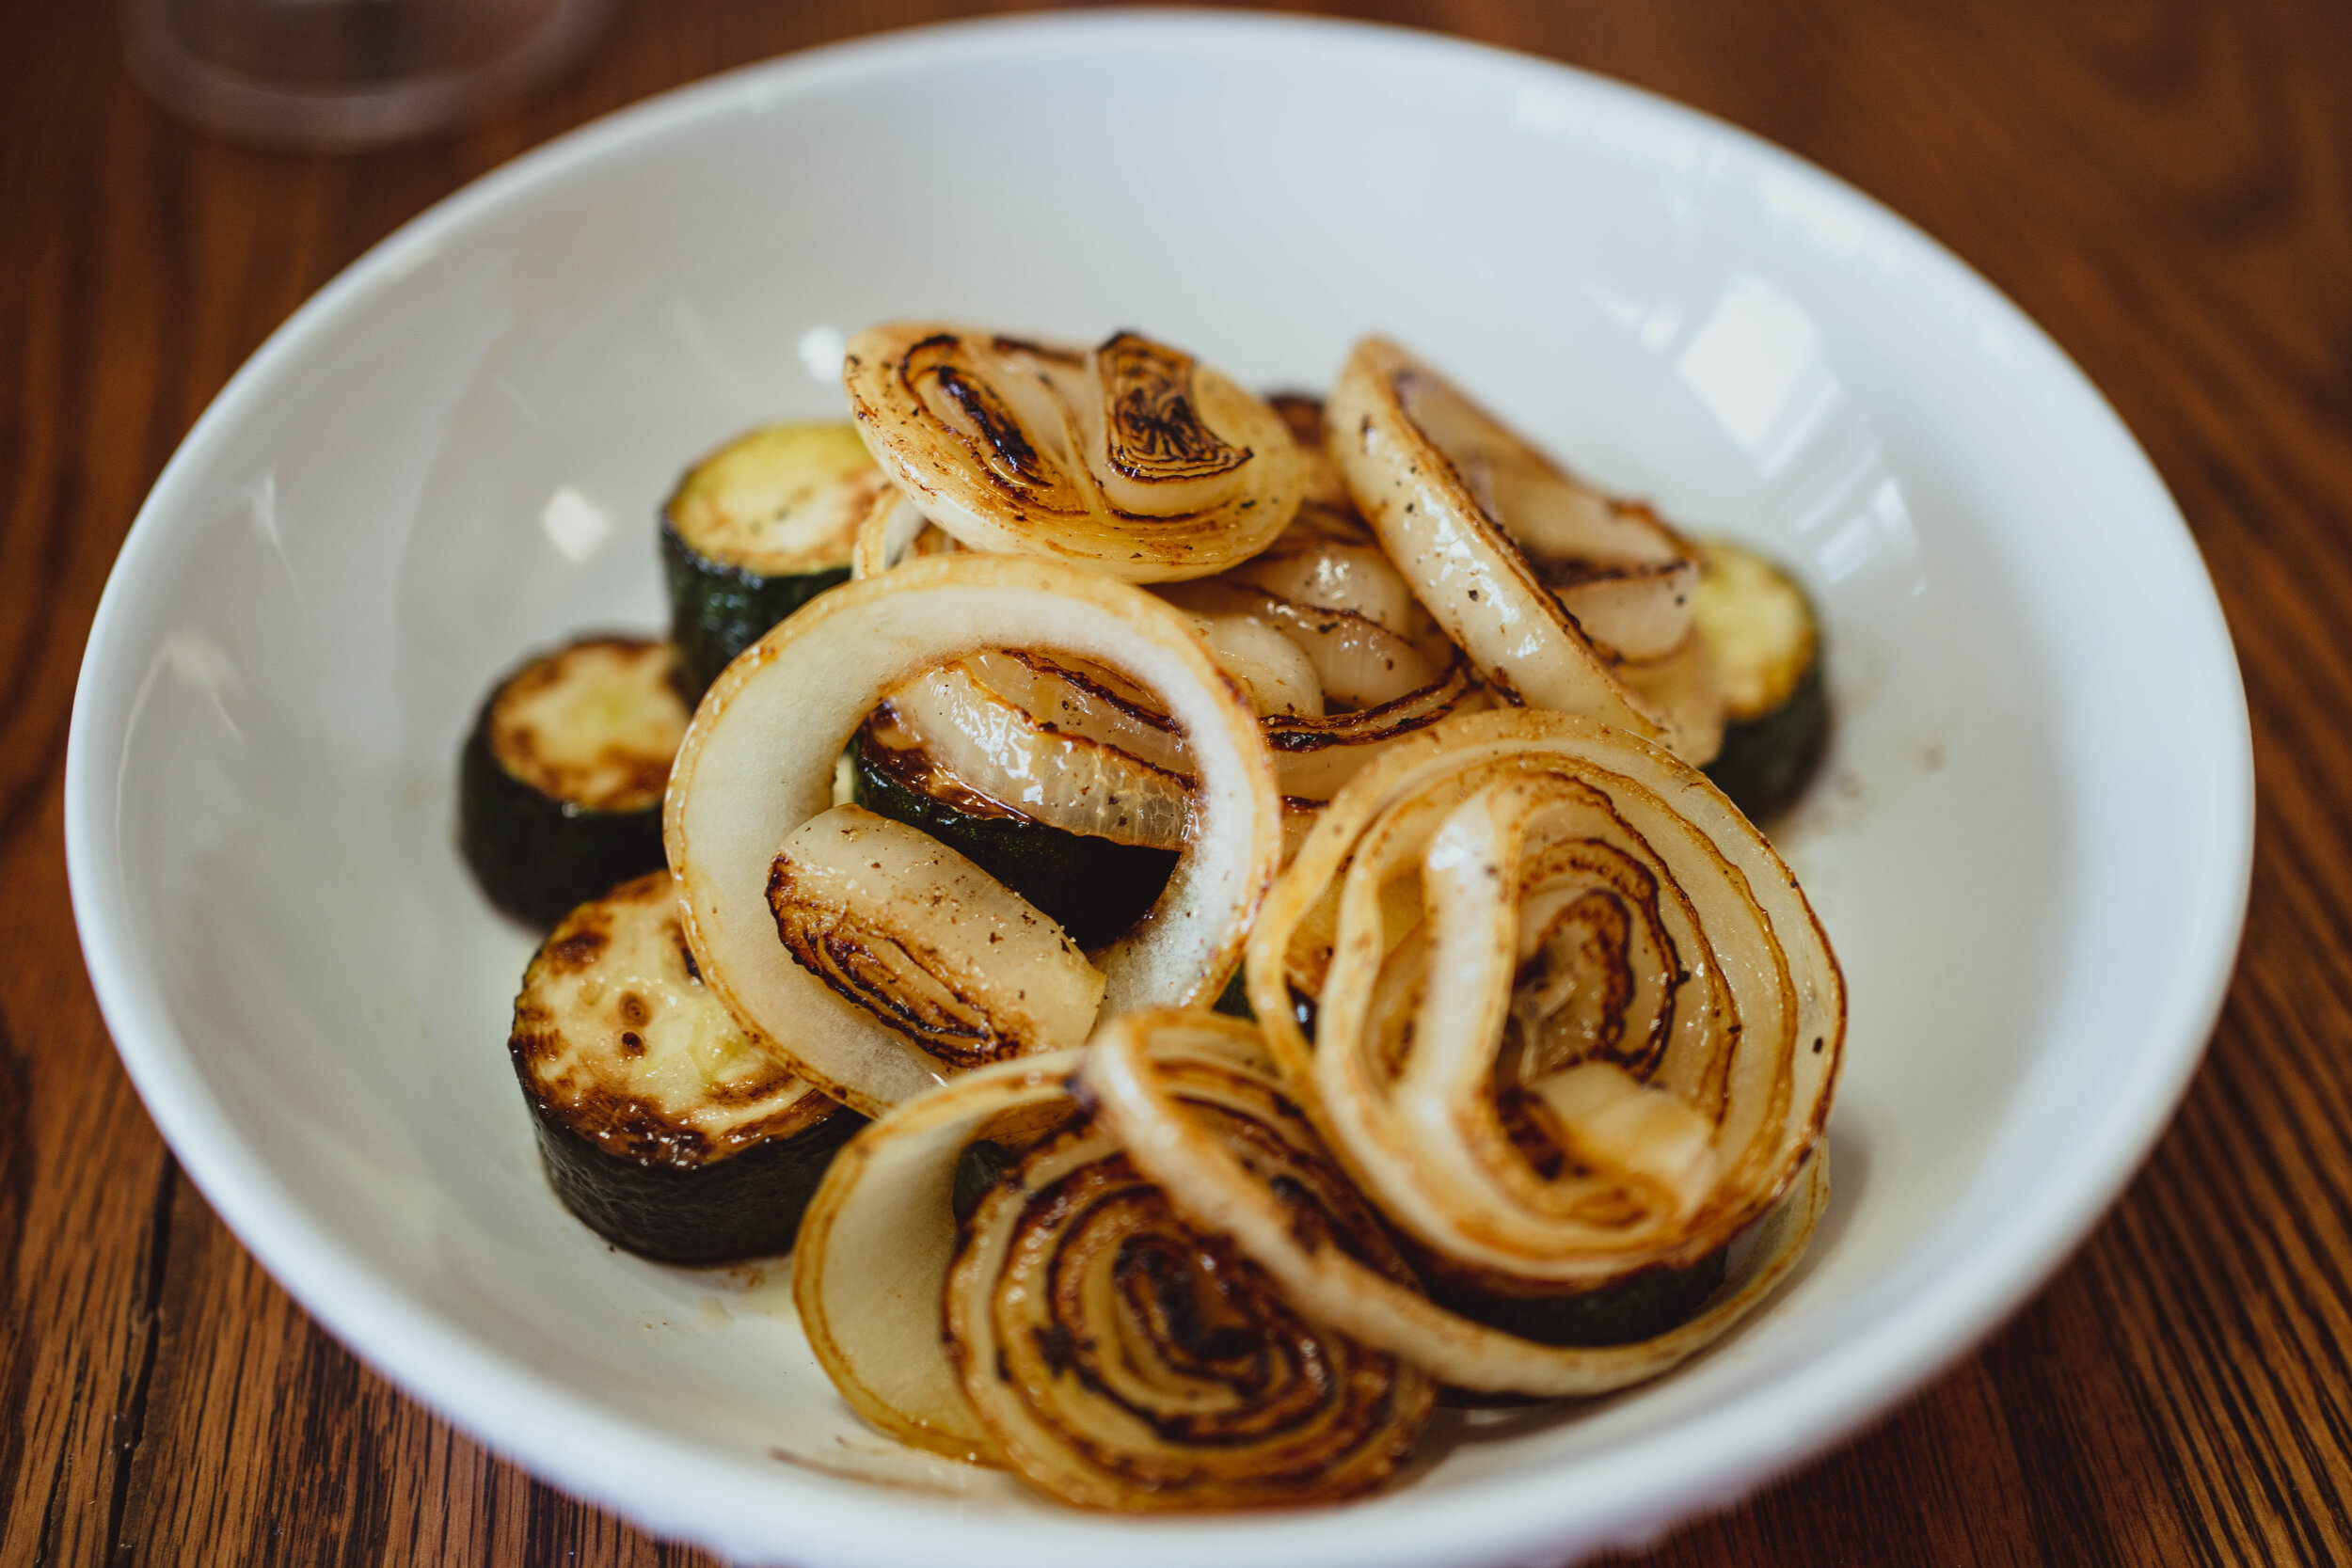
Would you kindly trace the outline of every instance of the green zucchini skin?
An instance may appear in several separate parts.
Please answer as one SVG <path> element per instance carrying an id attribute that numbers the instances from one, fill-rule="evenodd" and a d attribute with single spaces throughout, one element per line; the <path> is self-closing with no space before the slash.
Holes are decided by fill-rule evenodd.
<path id="1" fill-rule="evenodd" d="M 798 1134 L 759 1144 L 715 1164 L 689 1167 L 632 1160 L 607 1153 L 534 1100 L 533 1125 L 545 1170 L 559 1197 L 578 1218 L 614 1245 L 659 1262 L 704 1265 L 787 1252 L 793 1244 L 802 1215 L 834 1154 L 866 1120 L 844 1108 Z"/>
<path id="2" fill-rule="evenodd" d="M 507 1048 L 550 1185 L 574 1215 L 612 1243 L 660 1262 L 702 1264 L 789 1251 L 803 1212 L 835 1152 L 865 1119 L 834 1104 L 757 1051 L 702 981 L 685 940 L 676 884 L 666 869 L 648 873 L 571 911 L 534 954 L 516 997 Z"/>
<path id="3" fill-rule="evenodd" d="M 466 862 L 490 903 L 508 915 L 542 930 L 554 925 L 567 911 L 627 879 L 665 864 L 660 805 L 627 812 L 600 812 L 551 798 L 510 774 L 496 759 L 490 743 L 490 717 L 497 690 L 485 702 L 460 756 L 457 840 Z"/>
<path id="4" fill-rule="evenodd" d="M 868 810 L 922 831 L 962 854 L 1057 923 L 1080 948 L 1091 950 L 1110 942 L 1130 928 L 1155 902 L 1179 859 L 1176 851 L 1127 845 L 1074 833 L 1014 816 L 981 816 L 964 812 L 900 782 L 872 758 L 870 743 L 862 738 L 851 747 L 855 800 Z"/>
<path id="5" fill-rule="evenodd" d="M 1818 656 L 1788 700 L 1779 707 L 1752 720 L 1731 721 L 1725 725 L 1721 752 L 1703 770 L 1752 820 L 1761 821 L 1784 810 L 1801 795 L 1816 771 L 1825 752 L 1832 715 L 1820 662 Z"/>
<path id="6" fill-rule="evenodd" d="M 1734 540 L 1700 541 L 1701 575 L 1693 606 L 1694 622 L 1712 657 L 1726 705 L 1722 751 L 1703 770 L 1751 819 L 1760 821 L 1788 806 L 1807 785 L 1825 752 L 1831 721 L 1819 610 L 1792 575 L 1761 551 Z"/>
<path id="7" fill-rule="evenodd" d="M 951 1212 L 960 1226 L 968 1220 L 991 1189 L 1020 1161 L 1018 1152 L 993 1141 L 980 1140 L 967 1146 L 960 1158 L 951 1181 Z"/>
<path id="8" fill-rule="evenodd" d="M 1653 1270 L 1598 1290 L 1557 1297 L 1506 1297 L 1475 1291 L 1434 1276 L 1429 1280 L 1433 1301 L 1465 1317 L 1533 1341 L 1554 1346 L 1597 1347 L 1632 1343 L 1659 1336 L 1688 1321 L 1724 1281 L 1728 1252 L 1721 1249 L 1688 1268 Z"/>
<path id="9" fill-rule="evenodd" d="M 672 638 L 678 651 L 675 683 L 690 705 L 696 703 L 727 664 L 774 626 L 818 594 L 850 578 L 849 565 L 802 574 L 768 576 L 703 555 L 687 543 L 665 517 L 660 531 L 660 550 L 673 614 Z"/>

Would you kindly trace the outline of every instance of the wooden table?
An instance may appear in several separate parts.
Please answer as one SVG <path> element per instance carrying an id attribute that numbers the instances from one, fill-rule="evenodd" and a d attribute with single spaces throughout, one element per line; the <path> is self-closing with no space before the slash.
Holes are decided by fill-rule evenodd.
<path id="1" fill-rule="evenodd" d="M 2352 1561 L 2352 10 L 2337 0 L 2183 0 L 2069 7 L 2026 0 L 1888 7 L 1880 0 L 1404 0 L 1338 9 L 1460 31 L 1627 78 L 1751 127 L 1870 191 L 1953 246 L 2051 330 L 2121 409 L 2178 497 L 2215 575 L 2237 641 L 2255 721 L 2262 816 L 2248 947 L 2208 1063 L 2150 1166 L 2092 1240 L 2013 1323 L 1876 1430 L 1730 1513 L 1693 1524 L 1658 1547 L 1659 1563 L 1920 1564 Z M 232 371 L 307 294 L 396 225 L 467 180 L 583 119 L 723 67 L 856 32 L 996 8 L 939 0 L 638 0 L 583 73 L 553 96 L 456 137 L 359 159 L 266 154 L 217 144 L 166 119 L 126 79 L 106 6 L 20 3 L 0 13 L 0 1563 L 702 1562 L 498 1463 L 358 1365 L 257 1269 L 178 1171 L 116 1064 L 70 927 L 61 843 L 60 761 L 82 641 L 119 541 L 163 461 Z"/>

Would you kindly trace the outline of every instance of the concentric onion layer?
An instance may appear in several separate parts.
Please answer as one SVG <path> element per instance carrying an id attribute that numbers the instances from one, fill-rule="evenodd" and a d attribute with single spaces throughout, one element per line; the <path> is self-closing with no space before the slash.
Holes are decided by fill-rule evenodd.
<path id="1" fill-rule="evenodd" d="M 813 1346 L 849 1402 L 882 1429 L 940 1452 L 1009 1464 L 1036 1486 L 1080 1505 L 1137 1512 L 1285 1505 L 1347 1497 L 1378 1483 L 1404 1460 L 1434 1401 L 1432 1380 L 1303 1317 L 1227 1239 L 1191 1227 L 1054 1080 L 1081 1058 L 1063 1053 L 981 1069 L 898 1108 L 846 1148 L 813 1203 L 799 1243 L 795 1289 Z M 1253 1031 L 1212 1013 L 1167 1010 L 1136 1015 L 1168 1093 L 1216 1145 L 1274 1194 L 1304 1244 L 1342 1253 L 1393 1291 L 1412 1291 L 1411 1276 L 1378 1225 L 1279 1088 Z M 1030 1145 L 959 1230 L 948 1209 L 962 1149 L 982 1137 Z"/>
<path id="2" fill-rule="evenodd" d="M 1408 1235 L 1452 1271 L 1509 1288 L 1591 1289 L 1646 1268 L 1694 1263 L 1761 1215 L 1786 1187 L 1824 1124 L 1843 1039 L 1843 987 L 1824 935 L 1788 871 L 1752 826 L 1695 770 L 1624 733 L 1567 716 L 1524 711 L 1470 717 L 1443 725 L 1343 789 L 1293 863 L 1250 941 L 1250 991 L 1277 1048 L 1364 1187 Z M 1315 995 L 1317 1037 L 1310 1048 L 1287 1006 L 1292 987 Z"/>
<path id="3" fill-rule="evenodd" d="M 1233 1147 L 1185 1095 L 1165 1064 L 1162 1030 L 1149 1016 L 1112 1021 L 1085 1054 L 1080 1083 L 1132 1164 L 1198 1229 L 1222 1236 L 1274 1280 L 1297 1311 L 1365 1346 L 1385 1350 L 1446 1384 L 1482 1391 L 1549 1397 L 1589 1396 L 1618 1389 L 1663 1373 L 1724 1334 L 1769 1296 L 1802 1255 L 1829 1199 L 1826 1149 L 1815 1149 L 1790 1193 L 1739 1243 L 1726 1281 L 1695 1316 L 1662 1335 L 1635 1343 L 1594 1349 L 1538 1344 L 1459 1316 L 1298 1220 L 1293 1193 Z"/>
<path id="4" fill-rule="evenodd" d="M 1085 564 L 1128 582 L 1174 580 L 1212 574 L 1265 547 L 1298 510 L 1304 470 L 1283 418 L 1255 395 L 1178 349 L 1123 331 L 1088 351 L 933 324 L 888 324 L 861 332 L 849 345 L 843 377 L 862 435 L 875 459 L 928 517 L 975 550 L 1041 554 Z"/>
<path id="5" fill-rule="evenodd" d="M 1229 977 L 1281 851 L 1281 804 L 1256 722 L 1184 618 L 1149 594 L 1085 570 L 1022 557 L 950 555 L 919 561 L 821 594 L 736 660 L 704 698 L 674 768 L 665 811 L 665 846 L 684 892 L 688 938 L 705 978 L 752 1037 L 833 1096 L 871 1116 L 941 1081 L 946 1069 L 901 1034 L 837 997 L 782 945 L 766 895 L 771 863 L 788 833 L 831 806 L 835 758 L 885 694 L 928 671 L 993 647 L 1058 651 L 1101 665 L 1151 695 L 1182 733 L 1198 777 L 1185 851 L 1160 899 L 1137 926 L 1094 958 L 1106 977 L 1106 1011 L 1213 998 Z"/>
<path id="6" fill-rule="evenodd" d="M 1419 597 L 1490 684 L 1533 706 L 1584 715 L 1662 744 L 1694 764 L 1709 761 L 1720 743 L 1720 716 L 1708 703 L 1684 700 L 1705 653 L 1692 633 L 1688 599 L 1696 577 L 1696 556 L 1645 506 L 1613 500 L 1575 481 L 1394 343 L 1374 337 L 1359 342 L 1342 372 L 1327 407 L 1328 451 L 1358 505 Z M 1658 681 L 1627 679 L 1626 670 L 1679 655 L 1684 658 Z"/>
<path id="7" fill-rule="evenodd" d="M 1468 1289 L 1521 1296 L 1574 1293 L 1708 1257 L 1774 1209 L 1820 1142 L 1842 1051 L 1844 995 L 1834 956 L 1792 877 L 1755 829 L 1703 777 L 1659 748 L 1586 720 L 1522 709 L 1458 718 L 1402 741 L 1335 797 L 1270 897 L 1249 942 L 1248 994 L 1285 1076 L 1355 1180 L 1437 1273 Z M 1355 1308 L 1329 1321 L 1467 1386 L 1537 1393 L 1580 1393 L 1662 1370 L 1648 1346 L 1612 1352 L 1554 1351 L 1394 1296 L 1375 1325 Z M 1090 1069 L 1089 1076 L 1138 1165 L 1185 1204 L 1204 1182 L 1153 1153 L 1170 1142 L 1164 1099 Z M 1280 1263 L 1246 1234 L 1244 1247 L 1294 1289 L 1327 1263 L 1309 1256 Z M 1318 1275 L 1324 1294 L 1297 1296 L 1309 1311 L 1336 1312 L 1352 1285 Z M 1300 993 L 1317 1004 L 1311 1043 L 1293 1012 Z M 1811 1223 L 1775 1232 L 1799 1246 Z M 1689 1325 L 1667 1338 L 1695 1349 Z M 1698 1322 L 1728 1326 L 1720 1306 Z"/>

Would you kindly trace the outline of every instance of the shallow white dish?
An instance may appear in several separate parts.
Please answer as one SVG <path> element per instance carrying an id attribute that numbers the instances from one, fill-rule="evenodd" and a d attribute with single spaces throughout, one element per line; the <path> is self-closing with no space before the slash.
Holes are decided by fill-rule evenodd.
<path id="1" fill-rule="evenodd" d="M 1413 34 L 1287 20 L 1128 13 L 995 23 L 886 37 L 774 62 L 664 97 L 560 140 L 453 197 L 373 250 L 285 325 L 219 397 L 166 470 L 125 546 L 93 628 L 70 743 L 66 828 L 77 916 L 98 995 L 130 1072 L 187 1170 L 246 1244 L 326 1325 L 421 1400 L 556 1482 L 741 1560 L 797 1563 L 1465 1565 L 1563 1559 L 1729 1498 L 1852 1430 L 1993 1326 L 2085 1233 L 2143 1155 L 2194 1068 L 2228 977 L 2248 889 L 2252 799 L 2246 713 L 2226 630 L 2190 540 L 2153 471 L 2097 392 L 2013 306 L 1901 221 L 1793 158 L 1687 110 L 1549 64 Z M 1338 1511 L 1145 1525 L 1052 1509 L 996 1477 L 897 1452 L 841 1408 L 790 1324 L 782 1273 L 667 1271 L 612 1252 L 563 1214 L 541 1178 L 501 1041 L 529 938 L 486 911 L 452 847 L 453 757 L 485 683 L 523 651 L 586 626 L 661 624 L 651 511 L 686 460 L 755 420 L 837 412 L 838 334 L 912 313 L 1084 338 L 1136 324 L 1261 384 L 1318 386 L 1365 329 L 1413 344 L 1573 463 L 1696 527 L 1754 536 L 1799 566 L 1827 613 L 1839 730 L 1827 773 L 1783 836 L 1841 952 L 1853 994 L 1849 1066 L 1831 1132 L 1836 1197 L 1795 1282 L 1731 1341 L 1658 1384 L 1591 1409 L 1450 1418 L 1409 1484 Z"/>

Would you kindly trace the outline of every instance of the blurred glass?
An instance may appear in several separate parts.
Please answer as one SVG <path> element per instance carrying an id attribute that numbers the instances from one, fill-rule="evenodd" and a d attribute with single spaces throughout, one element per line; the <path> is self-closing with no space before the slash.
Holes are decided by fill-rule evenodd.
<path id="1" fill-rule="evenodd" d="M 615 0 L 124 0 L 125 41 L 132 71 L 167 105 L 207 128 L 242 139 L 312 149 L 356 150 L 429 135 L 526 94 L 576 62 L 610 19 Z"/>

